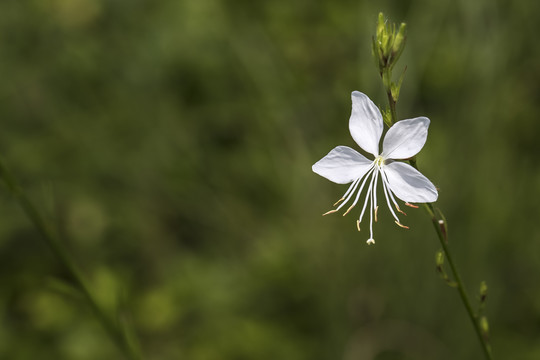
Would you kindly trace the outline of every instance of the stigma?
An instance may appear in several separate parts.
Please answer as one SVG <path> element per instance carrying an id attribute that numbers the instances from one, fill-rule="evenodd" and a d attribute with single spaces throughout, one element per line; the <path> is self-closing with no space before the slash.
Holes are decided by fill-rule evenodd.
<path id="1" fill-rule="evenodd" d="M 374 161 L 375 165 L 380 168 L 384 165 L 385 161 L 385 159 L 381 156 L 380 155 L 376 157 Z"/>

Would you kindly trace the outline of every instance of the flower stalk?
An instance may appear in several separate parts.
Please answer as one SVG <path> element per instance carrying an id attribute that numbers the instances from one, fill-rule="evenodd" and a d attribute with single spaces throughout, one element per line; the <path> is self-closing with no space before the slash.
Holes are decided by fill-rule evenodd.
<path id="1" fill-rule="evenodd" d="M 492 360 L 491 348 L 488 339 L 487 319 L 483 316 L 479 317 L 479 314 L 475 314 L 472 307 L 467 293 L 449 249 L 446 237 L 439 225 L 439 221 L 434 212 L 433 204 L 424 204 L 424 208 L 430 216 L 439 240 L 450 268 L 453 278 L 452 285 L 457 289 L 463 304 L 472 323 L 482 347 L 486 359 Z M 483 305 L 483 301 L 481 301 L 481 305 Z"/>
<path id="2" fill-rule="evenodd" d="M 487 287 L 483 281 L 480 287 L 480 301 L 478 314 L 474 312 L 471 303 L 448 246 L 448 236 L 446 220 L 442 212 L 434 207 L 432 203 L 424 203 L 423 207 L 429 215 L 442 248 L 443 252 L 436 255 L 436 266 L 438 272 L 448 285 L 457 289 L 463 304 L 474 327 L 486 359 L 491 360 L 493 356 L 489 342 L 489 328 L 487 318 L 479 313 L 484 307 L 487 290 Z M 406 25 L 402 23 L 397 34 L 395 30 L 395 25 L 388 25 L 381 12 L 378 19 L 376 34 L 373 40 L 373 55 L 376 61 L 383 85 L 387 94 L 389 109 L 386 113 L 385 122 L 390 128 L 397 120 L 396 104 L 399 96 L 399 92 L 403 79 L 403 72 L 397 84 L 392 82 L 392 69 L 404 48 L 406 36 Z M 445 257 L 452 273 L 453 281 L 449 278 L 443 268 Z M 411 166 L 418 170 L 416 157 L 412 157 L 408 161 Z"/>
<path id="3" fill-rule="evenodd" d="M 29 199 L 20 185 L 0 159 L 0 177 L 6 185 L 8 190 L 15 198 L 24 212 L 55 256 L 70 276 L 75 287 L 81 294 L 90 308 L 112 340 L 123 353 L 126 359 L 133 360 L 142 360 L 143 357 L 135 338 L 125 329 L 119 324 L 113 321 L 100 306 L 95 299 L 88 287 L 84 278 L 55 233 L 41 215 L 30 199 Z"/>

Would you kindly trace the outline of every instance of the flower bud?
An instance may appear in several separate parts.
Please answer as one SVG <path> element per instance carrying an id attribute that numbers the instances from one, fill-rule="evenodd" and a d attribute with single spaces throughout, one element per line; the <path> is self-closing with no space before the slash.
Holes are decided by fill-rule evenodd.
<path id="1" fill-rule="evenodd" d="M 441 271 L 444 263 L 444 254 L 442 250 L 438 250 L 436 254 L 436 265 L 438 270 Z"/>
<path id="2" fill-rule="evenodd" d="M 484 282 L 486 281 L 482 281 L 480 284 L 480 292 L 479 290 L 480 296 L 480 302 L 481 304 L 485 303 L 485 302 L 487 295 L 488 288 L 486 283 Z"/>
<path id="3" fill-rule="evenodd" d="M 393 34 L 394 38 L 393 39 L 393 43 L 391 53 L 392 65 L 396 63 L 399 58 L 405 47 L 406 37 L 406 25 L 405 23 L 401 23 L 400 27 L 397 33 L 398 34 Z"/>
<path id="4" fill-rule="evenodd" d="M 382 12 L 381 11 L 378 15 L 378 20 L 376 30 L 376 36 L 377 40 L 381 40 L 384 32 L 386 32 L 385 21 L 384 16 Z"/>
<path id="5" fill-rule="evenodd" d="M 384 17 L 383 13 L 379 13 L 375 35 L 373 39 L 373 48 L 372 50 L 374 58 L 381 73 L 384 68 L 391 69 L 399 58 L 405 47 L 406 33 L 406 24 L 402 22 L 397 33 L 396 30 L 396 26 L 387 22 Z"/>
<path id="6" fill-rule="evenodd" d="M 489 334 L 489 324 L 487 318 L 484 316 L 482 316 L 479 320 L 480 327 L 483 335 L 486 338 L 488 338 Z"/>
<path id="7" fill-rule="evenodd" d="M 383 120 L 386 125 L 390 128 L 392 125 L 392 118 L 391 111 L 390 109 L 386 109 L 382 111 Z"/>

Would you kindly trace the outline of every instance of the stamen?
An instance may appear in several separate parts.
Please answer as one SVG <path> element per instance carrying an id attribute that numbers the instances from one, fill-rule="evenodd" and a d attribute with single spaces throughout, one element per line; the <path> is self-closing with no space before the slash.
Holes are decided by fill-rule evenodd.
<path id="1" fill-rule="evenodd" d="M 355 184 L 355 183 L 359 181 L 359 179 L 356 179 L 356 180 L 352 182 L 352 183 L 349 187 L 345 193 L 338 202 L 341 201 L 347 197 L 353 188 Z"/>
<path id="2" fill-rule="evenodd" d="M 357 224 L 357 228 L 359 232 L 361 231 L 360 228 L 360 222 L 358 219 L 356 223 Z"/>
<path id="3" fill-rule="evenodd" d="M 345 199 L 343 196 L 342 198 L 337 201 L 337 202 L 333 204 L 334 207 Z"/>
<path id="4" fill-rule="evenodd" d="M 344 216 L 348 214 L 356 204 L 357 203 L 353 203 L 347 210 L 343 215 Z"/>
<path id="5" fill-rule="evenodd" d="M 373 208 L 375 212 L 375 222 L 377 222 L 377 190 L 376 192 L 377 186 L 377 184 L 379 172 L 378 170 L 375 174 L 374 185 L 372 195 L 373 195 L 372 204 Z"/>
<path id="6" fill-rule="evenodd" d="M 360 187 L 352 204 L 343 215 L 344 216 L 348 214 L 356 204 L 360 198 L 360 196 L 368 178 L 373 171 L 374 167 L 372 166 L 371 168 L 366 174 L 363 181 L 362 180 L 362 185 L 360 185 Z M 346 203 L 342 203 L 337 209 L 338 210 Z M 349 201 L 348 197 L 345 202 Z M 349 198 L 352 194 L 352 192 L 349 196 Z M 356 189 L 352 191 L 356 191 Z"/>
<path id="7" fill-rule="evenodd" d="M 373 184 L 373 181 L 371 181 L 366 194 L 366 198 L 360 215 L 359 220 L 361 222 L 365 211 L 367 206 L 368 201 L 371 197 L 371 193 Z"/>
<path id="8" fill-rule="evenodd" d="M 354 201 L 352 206 L 347 211 L 344 215 L 350 211 L 352 207 L 356 205 L 362 192 L 364 185 L 365 187 L 366 182 L 370 175 L 373 171 L 374 167 L 372 165 L 372 168 L 367 172 L 361 185 L 357 193 L 357 195 Z"/>
<path id="9" fill-rule="evenodd" d="M 395 221 L 396 224 L 401 227 L 407 229 L 409 229 L 409 227 L 402 224 L 397 221 Z"/>
<path id="10" fill-rule="evenodd" d="M 376 179 L 378 172 L 377 172 L 373 178 L 371 184 L 370 183 L 371 195 L 370 218 L 370 239 L 373 239 L 373 217 L 374 199 L 375 195 L 373 194 L 376 192 L 376 188 L 373 186 L 376 181 Z"/>
<path id="11" fill-rule="evenodd" d="M 407 214 L 403 211 L 401 210 L 397 204 L 396 202 L 395 206 L 398 212 L 402 213 L 403 215 L 407 216 Z"/>
<path id="12" fill-rule="evenodd" d="M 341 209 L 350 199 L 354 193 L 359 183 L 360 179 L 360 178 L 354 181 L 349 188 L 342 198 L 346 198 L 344 200 L 336 209 L 337 210 Z"/>
<path id="13" fill-rule="evenodd" d="M 399 219 L 393 210 L 390 203 L 389 194 L 391 195 L 391 191 L 387 188 L 387 185 L 385 181 L 384 180 L 384 171 L 382 176 L 383 182 L 383 191 L 386 199 L 387 205 L 391 213 L 395 220 L 399 222 Z"/>
<path id="14" fill-rule="evenodd" d="M 324 216 L 325 216 L 329 214 L 334 213 L 338 211 L 338 209 L 333 209 L 321 215 Z"/>
<path id="15" fill-rule="evenodd" d="M 388 200 L 388 196 L 398 211 L 406 215 L 404 212 L 402 212 L 398 205 L 390 188 L 386 173 L 385 173 L 383 169 L 382 173 L 383 173 L 381 176 L 383 180 L 383 188 L 385 191 L 385 195 L 387 198 L 387 203 L 389 208 L 393 214 L 395 219 L 399 221 L 398 217 L 394 214 L 392 209 Z"/>
<path id="16" fill-rule="evenodd" d="M 413 208 L 420 208 L 416 205 L 414 205 L 407 202 L 405 202 L 405 205 Z"/>

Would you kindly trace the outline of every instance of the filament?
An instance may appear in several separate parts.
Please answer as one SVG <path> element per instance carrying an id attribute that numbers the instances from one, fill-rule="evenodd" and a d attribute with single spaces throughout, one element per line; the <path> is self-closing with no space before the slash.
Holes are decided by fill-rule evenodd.
<path id="1" fill-rule="evenodd" d="M 356 205 L 358 201 L 366 182 L 370 175 L 374 170 L 373 166 L 366 174 L 362 183 L 359 190 L 358 189 L 357 195 L 353 203 L 349 208 L 343 215 L 344 216 Z"/>

